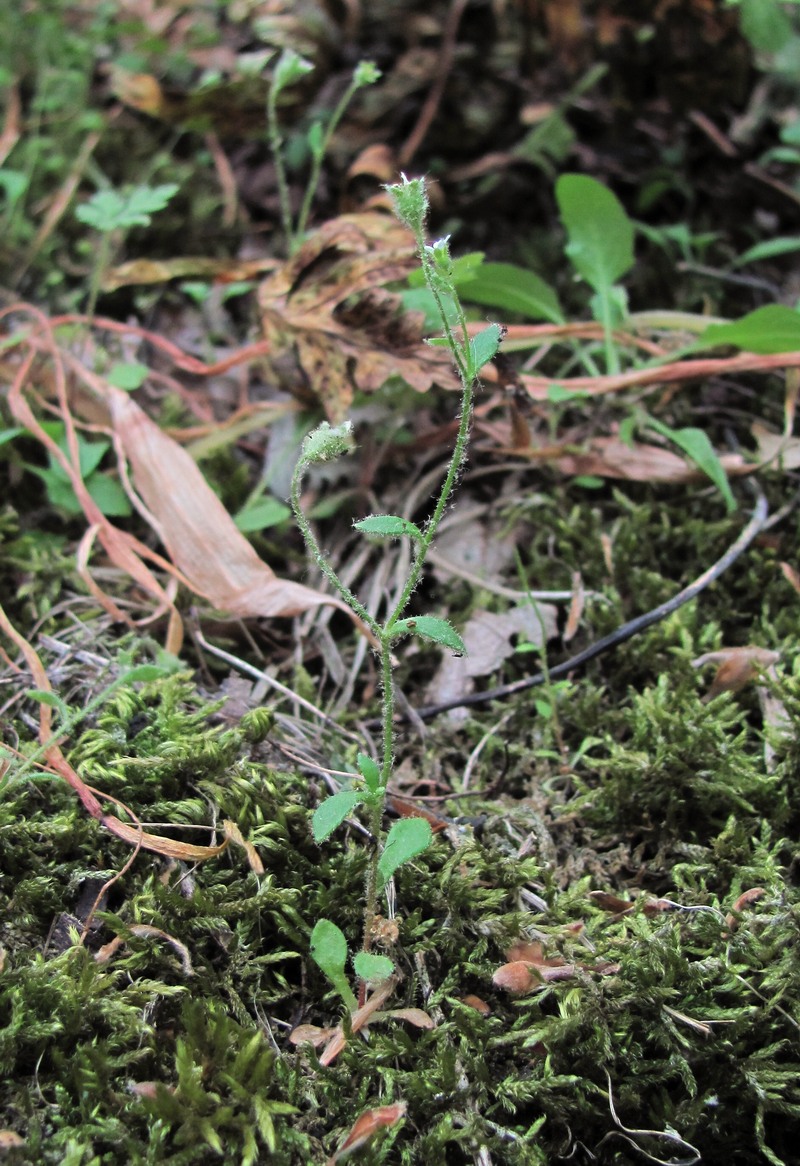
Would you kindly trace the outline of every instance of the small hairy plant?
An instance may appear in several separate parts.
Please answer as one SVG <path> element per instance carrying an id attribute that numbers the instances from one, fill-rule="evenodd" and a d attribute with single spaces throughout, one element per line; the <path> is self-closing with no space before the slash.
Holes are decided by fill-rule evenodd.
<path id="1" fill-rule="evenodd" d="M 378 622 L 342 581 L 324 555 L 301 508 L 300 491 L 303 474 L 314 463 L 328 461 L 352 450 L 351 424 L 332 427 L 325 422 L 306 438 L 293 476 L 291 501 L 297 524 L 314 559 L 340 595 L 371 631 L 379 655 L 382 690 L 382 751 L 378 760 L 360 752 L 352 787 L 338 791 L 319 805 L 312 820 L 315 840 L 322 843 L 359 806 L 366 808 L 370 830 L 376 841 L 368 869 L 364 908 L 364 933 L 362 949 L 353 962 L 357 973 L 364 980 L 383 979 L 394 970 L 390 959 L 370 952 L 378 895 L 399 867 L 423 852 L 431 842 L 431 825 L 422 818 L 398 819 L 384 836 L 382 825 L 385 801 L 393 764 L 395 695 L 392 650 L 398 640 L 413 634 L 462 654 L 465 649 L 460 637 L 448 621 L 431 615 L 405 616 L 406 612 L 466 454 L 474 389 L 481 367 L 496 354 L 504 330 L 494 323 L 472 338 L 455 289 L 449 243 L 446 238 L 429 245 L 425 241 L 427 198 L 423 179 L 405 180 L 388 188 L 397 215 L 414 234 L 425 280 L 438 309 L 445 335 L 429 342 L 449 347 L 462 385 L 460 423 L 447 473 L 430 517 L 422 527 L 397 515 L 372 515 L 354 524 L 365 535 L 410 538 L 414 551 L 408 576 L 399 598 L 383 623 Z M 351 1010 L 355 999 L 344 976 L 348 948 L 339 927 L 327 920 L 318 920 L 312 935 L 312 955 Z M 449 305 L 455 304 L 455 321 Z"/>
<path id="2" fill-rule="evenodd" d="M 275 67 L 267 101 L 268 136 L 275 166 L 282 224 L 287 249 L 290 254 L 300 245 L 306 230 L 312 202 L 319 184 L 322 165 L 333 135 L 352 98 L 359 89 L 375 83 L 381 76 L 380 70 L 371 62 L 363 61 L 357 65 L 350 83 L 325 124 L 316 120 L 306 134 L 306 143 L 312 160 L 302 203 L 295 222 L 291 206 L 282 137 L 278 117 L 278 100 L 282 91 L 297 82 L 313 70 L 313 65 L 293 50 L 286 49 L 281 54 Z"/>

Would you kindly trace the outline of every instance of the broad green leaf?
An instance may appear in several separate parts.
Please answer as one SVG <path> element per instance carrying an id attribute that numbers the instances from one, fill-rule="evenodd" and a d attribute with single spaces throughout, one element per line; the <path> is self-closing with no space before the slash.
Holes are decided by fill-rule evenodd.
<path id="1" fill-rule="evenodd" d="M 496 355 L 506 330 L 503 326 L 496 324 L 491 324 L 469 340 L 469 363 L 473 376 L 478 374 L 481 368 Z"/>
<path id="2" fill-rule="evenodd" d="M 408 536 L 418 541 L 422 539 L 422 532 L 416 524 L 404 518 L 394 515 L 371 515 L 353 524 L 354 528 L 364 534 L 392 537 Z"/>
<path id="3" fill-rule="evenodd" d="M 605 292 L 634 265 L 634 226 L 617 197 L 606 187 L 591 177 L 568 173 L 559 178 L 555 191 L 561 217 L 569 238 L 565 251 L 579 274 L 598 292 Z"/>
<path id="4" fill-rule="evenodd" d="M 0 446 L 1 446 L 13 440 L 21 434 L 27 431 L 21 427 L 13 427 L 0 431 Z"/>
<path id="5" fill-rule="evenodd" d="M 738 320 L 729 323 L 710 325 L 698 338 L 693 348 L 708 348 L 723 345 L 730 345 L 740 349 L 762 355 L 778 353 L 800 351 L 800 313 L 786 306 L 774 304 L 756 309 Z"/>
<path id="6" fill-rule="evenodd" d="M 529 319 L 537 320 L 544 319 L 556 323 L 563 323 L 564 317 L 556 293 L 547 283 L 531 271 L 513 264 L 499 263 L 484 263 L 475 269 L 474 276 L 460 288 L 463 301 L 515 312 Z"/>
<path id="7" fill-rule="evenodd" d="M 326 919 L 319 919 L 313 929 L 310 941 L 310 949 L 312 957 L 324 973 L 333 980 L 343 975 L 346 965 L 348 954 L 346 938 L 339 927 L 331 921 Z"/>
<path id="8" fill-rule="evenodd" d="M 286 504 L 273 497 L 267 496 L 258 498 L 250 505 L 246 505 L 234 518 L 237 528 L 244 533 L 249 533 L 263 530 L 278 525 L 291 517 L 291 510 Z"/>
<path id="9" fill-rule="evenodd" d="M 386 956 L 370 953 L 360 952 L 354 956 L 353 962 L 356 973 L 360 979 L 367 981 L 384 981 L 394 972 L 394 962 Z"/>
<path id="10" fill-rule="evenodd" d="M 741 0 L 740 11 L 741 31 L 757 52 L 774 53 L 786 46 L 794 35 L 792 24 L 788 16 L 776 0 Z"/>
<path id="11" fill-rule="evenodd" d="M 378 764 L 370 757 L 363 753 L 358 753 L 357 758 L 357 764 L 359 772 L 363 778 L 368 789 L 373 793 L 381 787 L 381 770 Z"/>
<path id="12" fill-rule="evenodd" d="M 652 418 L 648 421 L 649 427 L 675 443 L 714 483 L 722 494 L 729 512 L 734 511 L 737 507 L 726 473 L 705 431 L 695 428 L 673 429 Z"/>
<path id="13" fill-rule="evenodd" d="M 341 790 L 326 799 L 318 806 L 313 815 L 312 822 L 313 837 L 317 843 L 326 840 L 339 825 L 347 818 L 354 808 L 363 801 L 363 795 L 357 791 Z"/>
<path id="14" fill-rule="evenodd" d="M 348 952 L 345 936 L 334 923 L 326 919 L 319 919 L 313 930 L 310 941 L 311 956 L 324 973 L 330 980 L 350 1011 L 355 1011 L 357 1004 L 356 998 L 349 985 L 345 973 Z"/>
<path id="15" fill-rule="evenodd" d="M 747 250 L 734 261 L 732 266 L 737 268 L 762 259 L 766 259 L 800 250 L 800 237 L 778 237 L 757 244 Z"/>
<path id="16" fill-rule="evenodd" d="M 399 620 L 394 626 L 394 630 L 397 635 L 410 634 L 415 634 L 450 648 L 457 653 L 465 653 L 466 649 L 462 639 L 448 621 L 437 617 L 427 616 L 420 616 Z"/>
<path id="17" fill-rule="evenodd" d="M 131 503 L 119 481 L 102 473 L 94 473 L 85 479 L 85 484 L 91 497 L 103 514 L 108 517 L 128 517 L 132 512 Z"/>
<path id="18" fill-rule="evenodd" d="M 388 835 L 384 849 L 379 861 L 378 868 L 383 885 L 387 882 L 399 867 L 425 851 L 432 841 L 432 829 L 427 820 L 422 818 L 403 818 L 393 823 Z"/>
<path id="19" fill-rule="evenodd" d="M 312 157 L 318 160 L 324 158 L 324 130 L 321 122 L 315 121 L 308 130 L 306 138 Z"/>

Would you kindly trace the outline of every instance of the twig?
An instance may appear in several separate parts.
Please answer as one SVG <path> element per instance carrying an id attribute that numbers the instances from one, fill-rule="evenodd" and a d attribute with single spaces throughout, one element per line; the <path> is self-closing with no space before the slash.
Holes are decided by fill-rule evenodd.
<path id="1" fill-rule="evenodd" d="M 724 573 L 748 547 L 766 524 L 768 511 L 766 497 L 760 493 L 751 520 L 722 557 L 695 580 L 669 600 L 648 612 L 631 620 L 566 661 L 548 669 L 551 680 L 562 677 L 663 619 L 694 598 Z M 477 705 L 508 697 L 542 684 L 546 678 L 543 671 L 515 682 L 441 703 L 416 709 L 417 715 L 423 719 L 430 719 L 442 712 L 455 708 Z"/>

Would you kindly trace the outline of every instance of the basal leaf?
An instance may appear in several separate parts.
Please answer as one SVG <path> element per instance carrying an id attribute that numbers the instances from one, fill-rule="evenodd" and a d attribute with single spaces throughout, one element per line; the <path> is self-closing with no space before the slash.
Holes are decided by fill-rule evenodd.
<path id="1" fill-rule="evenodd" d="M 427 616 L 419 616 L 398 621 L 394 629 L 397 634 L 415 634 L 450 648 L 457 653 L 464 653 L 466 649 L 462 639 L 448 621 L 437 617 Z"/>
<path id="2" fill-rule="evenodd" d="M 326 919 L 319 919 L 312 932 L 310 943 L 310 949 L 312 957 L 324 973 L 334 981 L 344 973 L 348 954 L 346 939 L 340 928 L 332 922 Z"/>
<path id="3" fill-rule="evenodd" d="M 394 970 L 394 964 L 392 960 L 385 956 L 371 953 L 359 952 L 354 958 L 353 962 L 356 973 L 363 981 L 382 981 L 391 976 Z"/>
<path id="4" fill-rule="evenodd" d="M 606 291 L 634 265 L 634 226 L 617 197 L 606 187 L 591 177 L 568 173 L 559 178 L 555 191 L 561 217 L 568 235 L 566 253 L 580 275 L 598 292 Z"/>
<path id="5" fill-rule="evenodd" d="M 757 309 L 730 323 L 710 325 L 698 338 L 694 348 L 707 348 L 722 345 L 731 345 L 749 352 L 762 355 L 787 352 L 800 351 L 800 313 L 784 305 L 772 304 Z"/>
<path id="6" fill-rule="evenodd" d="M 564 317 L 555 291 L 536 274 L 517 265 L 502 263 L 483 263 L 476 269 L 474 278 L 464 283 L 461 293 L 463 301 L 515 312 L 529 319 L 537 320 L 544 319 L 556 323 L 563 323 Z"/>
<path id="7" fill-rule="evenodd" d="M 385 846 L 378 865 L 379 874 L 383 883 L 387 882 L 399 867 L 425 851 L 432 841 L 432 828 L 425 818 L 403 818 L 393 823 L 388 835 Z"/>

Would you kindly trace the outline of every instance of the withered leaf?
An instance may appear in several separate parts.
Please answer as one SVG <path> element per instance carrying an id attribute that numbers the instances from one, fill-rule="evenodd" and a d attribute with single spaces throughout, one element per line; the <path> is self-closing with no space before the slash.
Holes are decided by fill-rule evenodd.
<path id="1" fill-rule="evenodd" d="M 425 392 L 435 383 L 454 389 L 459 385 L 447 351 L 424 345 L 419 315 L 402 311 L 400 299 L 382 285 L 404 278 L 417 264 L 414 243 L 408 230 L 387 216 L 375 213 L 347 215 L 328 221 L 304 243 L 299 252 L 260 285 L 258 296 L 265 335 L 272 348 L 274 369 L 295 395 L 320 402 L 333 425 L 345 419 L 355 391 L 374 392 L 391 376 L 398 375 L 419 392 Z M 283 363 L 287 355 L 293 356 L 294 367 L 287 370 Z"/>

